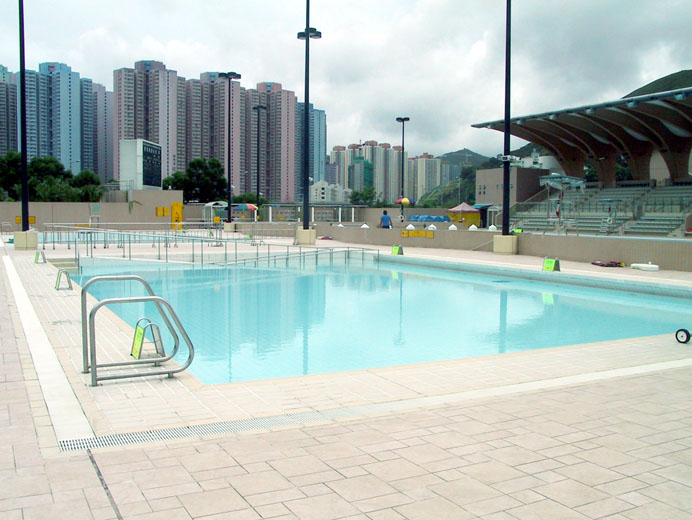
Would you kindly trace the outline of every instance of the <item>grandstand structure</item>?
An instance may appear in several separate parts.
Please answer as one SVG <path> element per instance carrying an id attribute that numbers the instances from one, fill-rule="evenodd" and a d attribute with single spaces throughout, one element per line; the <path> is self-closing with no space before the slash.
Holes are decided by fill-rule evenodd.
<path id="1" fill-rule="evenodd" d="M 585 189 L 573 189 L 568 186 L 557 190 L 542 190 L 526 201 L 515 204 L 512 209 L 511 222 L 514 228 L 547 232 L 615 234 L 622 235 L 692 236 L 687 230 L 692 210 L 692 171 L 690 153 L 692 149 L 692 87 L 625 98 L 614 101 L 514 118 L 510 120 L 510 134 L 542 146 L 556 158 L 567 177 L 583 178 L 585 162 L 589 159 L 598 177 L 598 182 L 587 184 Z M 616 161 L 621 157 L 627 161 L 633 180 L 618 182 L 616 178 Z M 471 126 L 504 132 L 504 119 Z"/>

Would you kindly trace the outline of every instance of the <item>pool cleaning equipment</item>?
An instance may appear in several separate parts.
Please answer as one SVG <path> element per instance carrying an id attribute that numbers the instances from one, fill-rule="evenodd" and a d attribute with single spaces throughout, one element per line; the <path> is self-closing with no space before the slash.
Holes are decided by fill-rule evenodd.
<path id="1" fill-rule="evenodd" d="M 688 343 L 690 339 L 690 332 L 686 329 L 682 328 L 677 330 L 675 334 L 676 340 L 680 343 Z"/>
<path id="2" fill-rule="evenodd" d="M 659 270 L 659 266 L 650 262 L 648 263 L 635 263 L 631 264 L 631 268 L 646 271 L 657 271 Z"/>

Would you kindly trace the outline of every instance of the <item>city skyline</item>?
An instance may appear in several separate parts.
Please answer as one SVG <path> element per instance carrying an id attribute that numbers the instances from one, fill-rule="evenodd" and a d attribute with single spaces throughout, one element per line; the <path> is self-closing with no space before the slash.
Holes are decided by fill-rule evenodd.
<path id="1" fill-rule="evenodd" d="M 395 116 L 411 116 L 407 131 L 408 149 L 438 155 L 465 147 L 489 156 L 501 151 L 501 135 L 471 128 L 470 124 L 501 118 L 504 50 L 504 2 L 461 2 L 449 0 L 386 0 L 373 5 L 365 2 L 333 0 L 312 5 L 311 21 L 324 35 L 311 46 L 311 101 L 328 113 L 331 121 L 327 148 L 356 141 L 361 136 L 396 144 L 398 131 Z M 304 24 L 304 6 L 272 0 L 255 5 L 211 0 L 191 7 L 179 2 L 123 0 L 116 9 L 107 3 L 72 1 L 62 5 L 40 0 L 25 6 L 28 63 L 59 61 L 112 90 L 112 71 L 140 60 L 160 60 L 188 79 L 205 71 L 234 70 L 243 75 L 243 85 L 276 80 L 295 93 L 302 93 L 302 48 L 295 36 Z M 591 0 L 550 4 L 528 0 L 513 6 L 512 115 L 525 115 L 556 107 L 569 107 L 615 99 L 654 79 L 687 68 L 692 44 L 684 34 L 692 16 L 682 0 L 639 0 L 628 3 L 626 17 L 622 3 Z M 5 4 L 0 11 L 0 62 L 12 70 L 18 70 L 16 5 Z"/>

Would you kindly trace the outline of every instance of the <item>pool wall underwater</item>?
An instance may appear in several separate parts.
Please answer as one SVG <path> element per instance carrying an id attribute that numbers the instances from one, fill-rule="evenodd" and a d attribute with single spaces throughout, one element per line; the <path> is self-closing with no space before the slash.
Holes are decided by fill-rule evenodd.
<path id="1" fill-rule="evenodd" d="M 83 268 L 84 276 L 118 272 L 136 272 L 149 281 L 156 292 L 170 301 L 195 344 L 196 356 L 189 372 L 208 384 L 275 378 L 436 361 L 667 333 L 692 320 L 691 290 L 625 281 L 480 265 L 380 256 L 380 263 L 359 260 L 352 265 L 305 265 L 301 269 L 265 267 L 203 268 L 153 262 L 93 262 L 105 267 L 92 272 L 86 264 Z M 141 304 L 113 310 L 132 326 L 141 316 L 154 316 L 152 309 Z M 98 298 L 141 294 L 125 282 L 89 292 Z"/>

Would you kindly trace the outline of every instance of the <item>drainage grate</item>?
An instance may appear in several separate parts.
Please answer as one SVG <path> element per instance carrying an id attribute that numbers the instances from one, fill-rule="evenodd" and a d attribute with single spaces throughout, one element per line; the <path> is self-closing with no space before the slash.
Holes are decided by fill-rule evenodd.
<path id="1" fill-rule="evenodd" d="M 107 447 L 114 447 L 148 443 L 177 439 L 189 438 L 271 428 L 279 426 L 298 426 L 306 424 L 331 420 L 356 415 L 356 408 L 342 408 L 319 412 L 315 411 L 257 418 L 218 422 L 196 425 L 108 435 L 77 439 L 62 440 L 58 442 L 61 451 L 75 451 Z"/>

